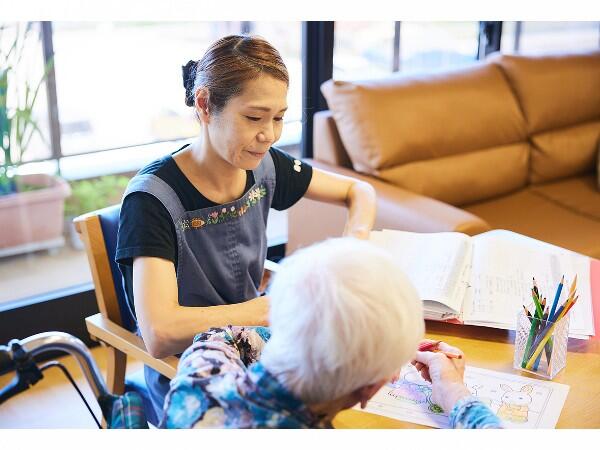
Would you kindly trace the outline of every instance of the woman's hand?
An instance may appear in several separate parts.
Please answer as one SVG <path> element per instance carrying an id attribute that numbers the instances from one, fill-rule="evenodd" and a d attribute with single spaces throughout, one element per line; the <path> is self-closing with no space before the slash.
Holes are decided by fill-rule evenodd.
<path id="1" fill-rule="evenodd" d="M 347 224 L 343 234 L 343 236 L 348 236 L 353 237 L 364 240 L 368 240 L 370 235 L 370 229 L 366 227 L 363 227 L 349 228 L 348 224 Z"/>
<path id="2" fill-rule="evenodd" d="M 356 180 L 349 189 L 347 195 L 346 203 L 349 209 L 348 219 L 345 226 L 344 232 L 344 236 L 351 236 L 359 239 L 368 240 L 372 228 L 374 224 L 376 212 L 376 194 L 374 188 L 369 184 L 365 182 Z"/>
<path id="3" fill-rule="evenodd" d="M 432 401 L 442 407 L 444 411 L 449 412 L 458 400 L 470 395 L 470 392 L 464 384 L 464 376 L 465 360 L 464 355 L 460 349 L 442 342 L 436 347 L 440 350 L 447 352 L 463 355 L 461 359 L 449 358 L 442 353 L 417 351 L 415 358 L 412 363 L 420 373 L 423 378 L 432 383 Z"/>

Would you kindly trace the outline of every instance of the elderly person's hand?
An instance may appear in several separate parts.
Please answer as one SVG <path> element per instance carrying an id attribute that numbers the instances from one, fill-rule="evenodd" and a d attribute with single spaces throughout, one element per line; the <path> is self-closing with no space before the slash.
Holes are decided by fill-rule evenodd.
<path id="1" fill-rule="evenodd" d="M 423 378 L 432 383 L 432 401 L 442 407 L 444 411 L 449 413 L 458 400 L 470 395 L 470 392 L 464 384 L 464 372 L 465 362 L 464 355 L 460 349 L 442 342 L 438 344 L 437 349 L 446 352 L 463 355 L 460 359 L 446 357 L 445 353 L 425 351 L 426 352 L 417 351 L 415 358 L 412 363 L 420 373 Z"/>

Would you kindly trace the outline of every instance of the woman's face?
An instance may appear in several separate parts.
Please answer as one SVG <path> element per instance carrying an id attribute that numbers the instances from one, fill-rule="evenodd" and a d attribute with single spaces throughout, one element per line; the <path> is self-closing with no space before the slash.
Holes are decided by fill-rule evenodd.
<path id="1" fill-rule="evenodd" d="M 246 170 L 252 170 L 257 167 L 272 145 L 280 138 L 282 130 L 284 113 L 287 109 L 287 94 L 288 88 L 285 82 L 268 75 L 262 75 L 258 78 L 245 83 L 242 94 L 231 98 L 220 113 L 210 116 L 208 127 L 209 136 L 212 146 L 222 158 L 235 167 Z"/>

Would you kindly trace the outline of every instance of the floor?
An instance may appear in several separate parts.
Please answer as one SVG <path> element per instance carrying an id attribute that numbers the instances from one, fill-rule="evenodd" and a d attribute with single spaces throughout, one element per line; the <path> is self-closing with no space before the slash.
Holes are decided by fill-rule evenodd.
<path id="1" fill-rule="evenodd" d="M 91 275 L 85 251 L 75 249 L 68 244 L 58 249 L 49 251 L 39 251 L 22 255 L 0 258 L 0 303 L 21 299 L 91 282 Z"/>
<path id="2" fill-rule="evenodd" d="M 93 429 L 97 426 L 77 393 L 60 369 L 56 368 L 51 368 L 43 372 L 45 377 L 28 390 L 14 397 L 0 405 L 0 428 L 13 428 L 17 429 L 30 428 L 58 428 Z M 96 417 L 101 418 L 100 411 L 91 390 L 78 365 L 72 356 L 56 358 L 65 365 L 90 405 Z M 90 350 L 104 376 L 106 368 L 106 351 L 104 347 L 98 346 Z M 128 360 L 127 371 L 129 373 L 141 370 L 143 366 L 141 362 L 134 360 Z M 4 387 L 12 378 L 14 374 L 0 375 L 0 388 Z"/>

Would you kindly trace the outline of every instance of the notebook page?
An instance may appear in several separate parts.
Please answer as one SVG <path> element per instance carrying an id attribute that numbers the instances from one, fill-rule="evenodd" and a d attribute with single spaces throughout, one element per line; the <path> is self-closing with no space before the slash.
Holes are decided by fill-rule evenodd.
<path id="1" fill-rule="evenodd" d="M 457 286 L 465 267 L 471 244 L 468 236 L 461 233 L 416 233 L 392 230 L 385 230 L 381 232 L 371 232 L 371 241 L 391 254 L 395 261 L 413 283 L 422 300 L 439 302 L 454 312 L 459 313 L 462 308 L 462 297 L 456 295 L 460 290 Z M 446 308 L 438 309 L 428 301 L 427 308 L 442 313 Z"/>
<path id="2" fill-rule="evenodd" d="M 566 300 L 571 281 L 576 273 L 578 277 L 577 290 L 580 298 L 571 311 L 570 335 L 594 335 L 589 272 L 589 258 L 557 247 L 528 239 L 523 239 L 512 233 L 499 233 L 497 234 L 473 238 L 473 259 L 471 277 L 473 289 L 472 301 L 465 304 L 464 313 L 464 323 L 489 323 L 491 327 L 495 324 L 502 328 L 514 329 L 517 313 L 522 309 L 522 305 L 529 306 L 532 302 L 531 295 L 532 279 L 535 278 L 541 293 L 552 303 L 560 277 L 565 274 L 565 283 L 559 304 Z"/>

